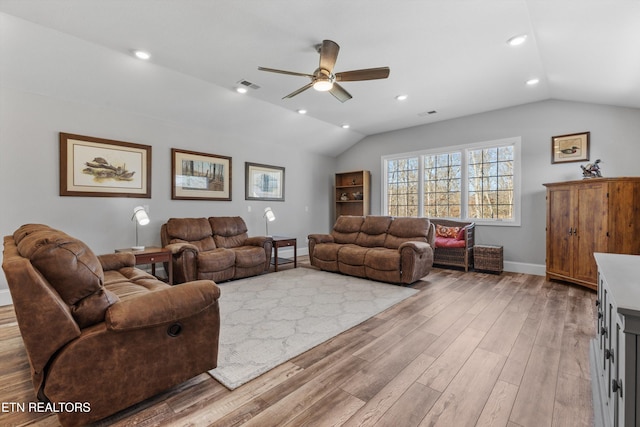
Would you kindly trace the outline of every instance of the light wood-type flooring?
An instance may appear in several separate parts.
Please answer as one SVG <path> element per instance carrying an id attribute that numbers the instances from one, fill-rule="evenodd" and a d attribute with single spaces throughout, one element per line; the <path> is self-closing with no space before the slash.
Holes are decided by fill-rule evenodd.
<path id="1" fill-rule="evenodd" d="M 391 426 L 395 427 L 428 426 L 458 427 L 475 426 L 541 427 L 546 426 L 591 426 L 593 422 L 588 350 L 589 339 L 594 335 L 594 292 L 562 283 L 545 281 L 543 277 L 510 273 L 498 275 L 435 268 L 425 279 L 413 285 L 421 292 L 358 326 L 289 361 L 232 392 L 206 374 L 202 375 L 98 423 L 105 426 L 154 425 L 217 426 Z M 13 311 L 12 306 L 0 308 L 0 402 L 28 402 L 34 399 L 28 363 Z M 52 414 L 0 413 L 0 425 L 59 425 Z M 300 264 L 309 264 L 305 256 Z"/>

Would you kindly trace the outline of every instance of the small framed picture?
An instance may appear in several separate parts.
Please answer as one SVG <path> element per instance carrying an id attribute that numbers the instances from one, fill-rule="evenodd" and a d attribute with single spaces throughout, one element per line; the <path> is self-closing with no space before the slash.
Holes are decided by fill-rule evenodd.
<path id="1" fill-rule="evenodd" d="M 284 200 L 285 168 L 276 166 L 245 162 L 245 200 L 285 201 Z"/>
<path id="2" fill-rule="evenodd" d="M 120 197 L 151 198 L 151 146 L 80 135 L 61 133 L 59 134 L 60 188 L 60 196 L 109 197 Z"/>
<path id="3" fill-rule="evenodd" d="M 552 144 L 552 164 L 560 163 L 584 161 L 588 161 L 589 159 L 590 132 L 581 132 L 583 133 L 567 134 L 568 135 L 553 136 L 551 140 Z"/>
<path id="4" fill-rule="evenodd" d="M 183 150 L 172 148 L 172 200 L 207 200 L 232 201 L 231 184 L 231 157 Z"/>

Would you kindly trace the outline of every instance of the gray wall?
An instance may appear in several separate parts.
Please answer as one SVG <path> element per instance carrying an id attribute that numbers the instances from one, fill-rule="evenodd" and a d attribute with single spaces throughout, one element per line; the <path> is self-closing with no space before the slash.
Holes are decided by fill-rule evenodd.
<path id="1" fill-rule="evenodd" d="M 520 227 L 496 226 L 478 226 L 477 243 L 504 245 L 505 264 L 512 270 L 543 274 L 545 259 L 545 188 L 542 183 L 582 179 L 580 163 L 551 164 L 551 136 L 587 131 L 591 132 L 590 160 L 602 159 L 602 169 L 604 176 L 640 176 L 640 110 L 562 101 L 545 101 L 466 117 L 367 137 L 339 157 L 337 170 L 369 169 L 372 174 L 372 214 L 381 213 L 381 156 L 438 147 L 452 146 L 517 136 L 522 137 L 522 222 Z"/>

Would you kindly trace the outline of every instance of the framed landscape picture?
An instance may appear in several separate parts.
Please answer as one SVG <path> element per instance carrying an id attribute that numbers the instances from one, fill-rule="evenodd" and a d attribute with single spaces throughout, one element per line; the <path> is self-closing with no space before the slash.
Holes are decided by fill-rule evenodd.
<path id="1" fill-rule="evenodd" d="M 285 201 L 284 200 L 285 168 L 276 166 L 245 162 L 245 200 Z"/>
<path id="2" fill-rule="evenodd" d="M 171 149 L 172 161 L 172 200 L 207 200 L 232 201 L 231 184 L 231 170 L 232 166 L 231 157 L 176 149 Z"/>
<path id="3" fill-rule="evenodd" d="M 559 163 L 585 161 L 589 160 L 589 154 L 590 132 L 583 132 L 581 133 L 569 134 L 552 137 L 552 164 Z"/>
<path id="4" fill-rule="evenodd" d="M 121 197 L 151 198 L 151 146 L 65 133 L 59 133 L 60 191 L 60 196 Z"/>

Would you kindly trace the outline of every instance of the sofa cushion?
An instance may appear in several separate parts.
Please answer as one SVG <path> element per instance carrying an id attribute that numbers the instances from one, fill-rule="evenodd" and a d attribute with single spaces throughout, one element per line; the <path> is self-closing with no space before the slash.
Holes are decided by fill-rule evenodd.
<path id="1" fill-rule="evenodd" d="M 331 233 L 333 235 L 335 243 L 344 244 L 355 244 L 363 222 L 364 222 L 364 217 L 360 216 L 342 216 L 338 217 Z"/>
<path id="2" fill-rule="evenodd" d="M 338 253 L 338 262 L 354 266 L 363 266 L 365 262 L 365 257 L 366 253 L 370 250 L 370 248 L 347 244 L 340 249 Z"/>
<path id="3" fill-rule="evenodd" d="M 364 263 L 366 267 L 374 270 L 387 271 L 393 271 L 395 270 L 400 271 L 400 255 L 399 251 L 393 249 L 379 248 L 372 248 L 366 252 Z"/>
<path id="4" fill-rule="evenodd" d="M 428 243 L 428 235 L 430 227 L 430 221 L 426 218 L 402 217 L 394 219 L 391 224 L 384 244 L 384 248 L 394 249 L 398 249 L 401 244 L 408 241 L 419 241 Z"/>
<path id="5" fill-rule="evenodd" d="M 465 227 L 461 227 L 459 231 L 456 236 L 456 239 L 459 240 L 464 240 L 466 236 L 466 232 L 467 228 L 465 225 Z"/>
<path id="6" fill-rule="evenodd" d="M 166 229 L 169 239 L 169 243 L 190 243 L 197 247 L 199 251 L 207 251 L 217 248 L 213 238 L 210 223 L 206 218 L 170 218 L 166 224 Z"/>
<path id="7" fill-rule="evenodd" d="M 233 248 L 243 246 L 248 237 L 248 231 L 244 220 L 240 217 L 210 217 L 209 220 L 216 245 L 223 248 Z"/>
<path id="8" fill-rule="evenodd" d="M 266 262 L 266 255 L 265 251 L 262 247 L 252 246 L 242 246 L 232 249 L 235 253 L 235 266 L 241 268 L 252 267 L 260 265 L 264 266 Z"/>
<path id="9" fill-rule="evenodd" d="M 377 247 L 384 246 L 384 242 L 386 237 L 386 234 L 392 221 L 392 217 L 386 216 L 366 216 L 363 222 L 359 233 L 356 239 L 356 244 L 365 247 Z"/>
<path id="10" fill-rule="evenodd" d="M 236 262 L 236 255 L 233 250 L 222 248 L 218 248 L 210 251 L 199 253 L 197 258 L 198 270 L 198 274 L 203 273 L 222 271 L 234 267 Z"/>
<path id="11" fill-rule="evenodd" d="M 438 236 L 436 237 L 435 246 L 437 248 L 465 248 L 466 244 L 464 240 L 459 240 L 455 238 L 449 238 Z"/>

